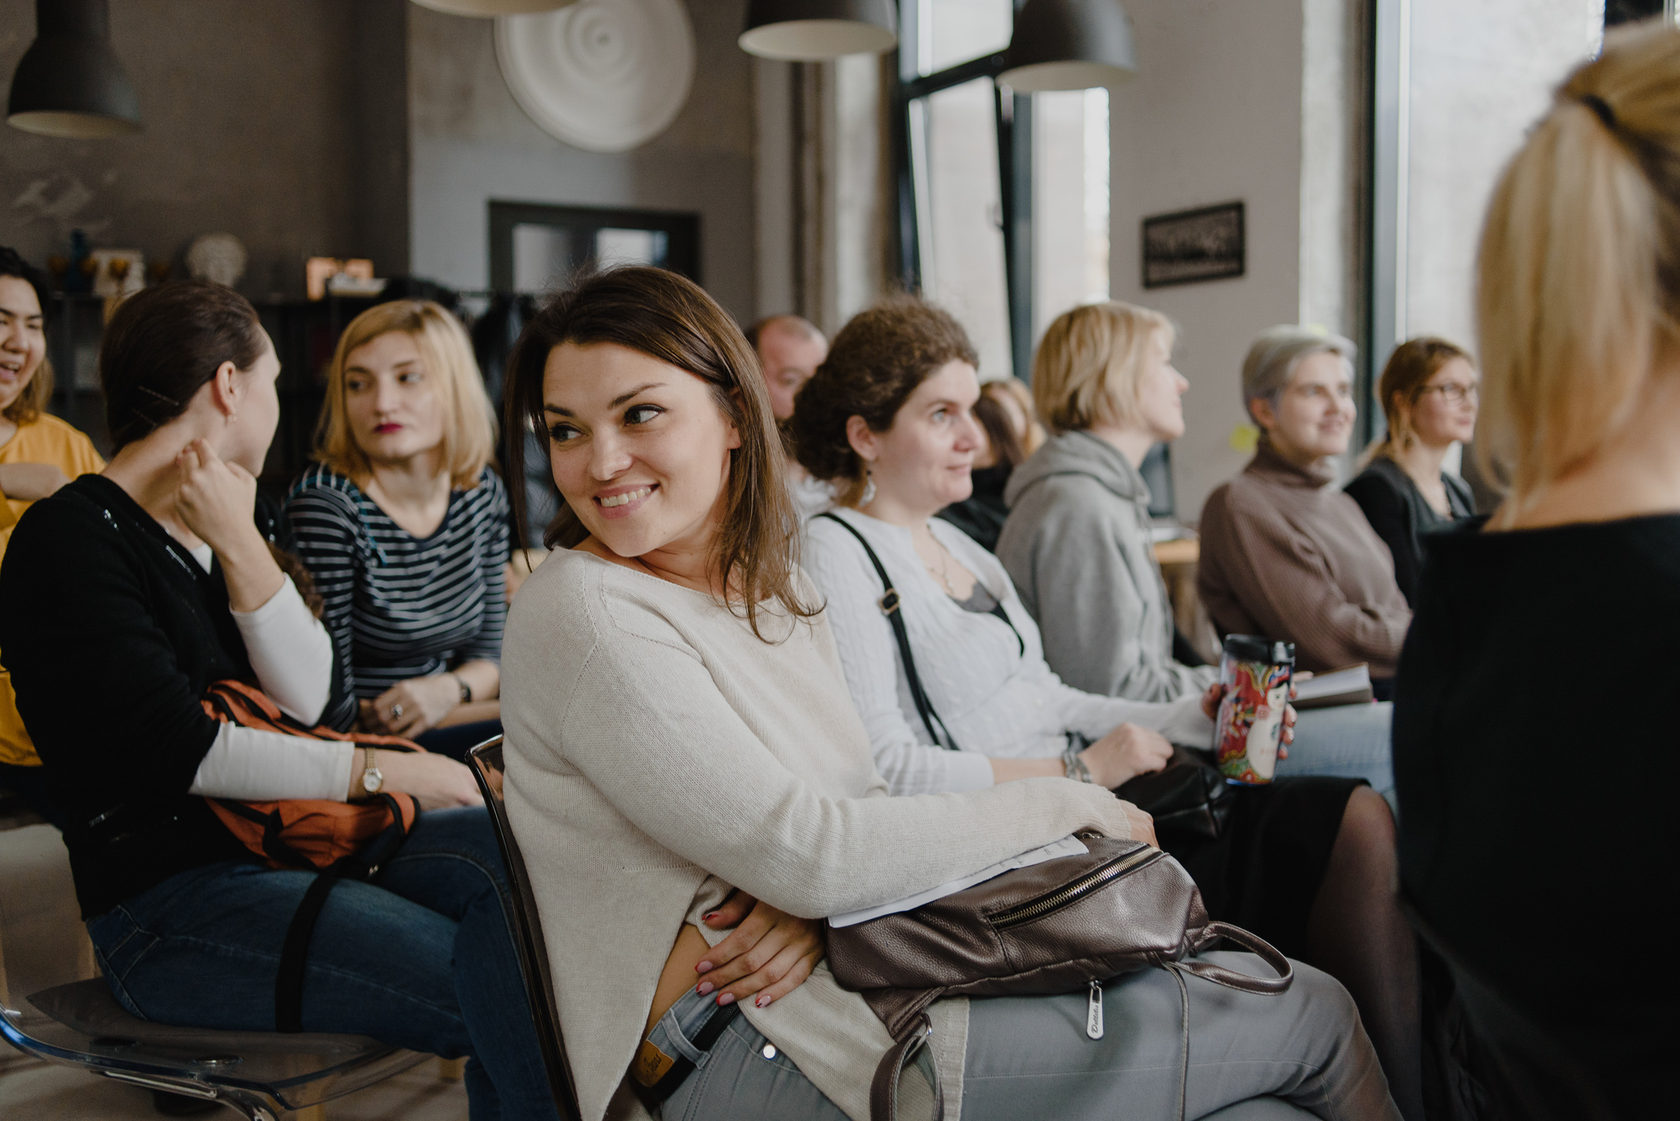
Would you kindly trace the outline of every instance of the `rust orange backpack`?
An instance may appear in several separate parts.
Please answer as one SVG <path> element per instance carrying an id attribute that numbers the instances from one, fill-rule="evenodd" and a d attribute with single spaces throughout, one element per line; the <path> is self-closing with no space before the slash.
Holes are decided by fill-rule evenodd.
<path id="1" fill-rule="evenodd" d="M 394 850 L 411 827 L 419 810 L 412 796 L 396 792 L 363 802 L 304 799 L 248 801 L 214 798 L 206 799 L 220 820 L 249 850 L 265 859 L 272 867 L 330 869 L 349 858 L 374 857 L 364 876 L 388 854 L 366 851 L 370 847 Z M 202 700 L 203 708 L 214 718 L 237 725 L 306 738 L 333 740 L 410 752 L 425 750 L 409 739 L 366 733 L 343 733 L 325 727 L 306 725 L 284 713 L 270 697 L 253 687 L 233 679 L 212 682 Z M 394 830 L 390 845 L 373 845 Z"/>

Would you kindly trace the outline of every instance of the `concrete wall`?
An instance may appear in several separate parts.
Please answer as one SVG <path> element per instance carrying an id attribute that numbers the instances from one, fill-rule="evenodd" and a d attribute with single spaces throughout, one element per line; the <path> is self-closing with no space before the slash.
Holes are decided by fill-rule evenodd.
<path id="1" fill-rule="evenodd" d="M 1246 420 L 1237 391 L 1241 359 L 1254 333 L 1270 325 L 1296 320 L 1301 306 L 1301 217 L 1303 8 L 1301 1 L 1235 4 L 1209 0 L 1127 0 L 1134 26 L 1140 73 L 1111 96 L 1111 290 L 1114 297 L 1164 311 L 1181 326 L 1177 365 L 1192 384 L 1184 399 L 1188 433 L 1172 446 L 1175 487 L 1180 517 L 1194 521 L 1209 490 L 1241 469 L 1248 454 L 1231 446 L 1232 430 Z M 1144 290 L 1140 278 L 1140 221 L 1146 216 L 1232 200 L 1246 203 L 1247 273 L 1239 278 Z"/>
<path id="2" fill-rule="evenodd" d="M 375 76 L 400 70 L 402 0 L 288 0 L 284 3 L 235 4 L 217 0 L 124 0 L 111 6 L 111 37 L 138 90 L 145 128 L 134 136 L 94 142 L 40 137 L 0 127 L 0 238 L 37 262 L 65 249 L 71 228 L 84 228 L 95 247 L 138 248 L 150 259 L 175 259 L 196 234 L 229 231 L 245 242 L 250 258 L 243 289 L 260 297 L 277 289 L 302 294 L 302 259 L 311 254 L 373 255 L 382 269 L 396 254 L 406 205 L 389 193 L 407 177 L 390 145 L 370 145 L 356 115 Z M 0 75 L 8 80 L 35 33 L 32 0 L 0 0 Z M 371 201 L 359 197 L 374 152 L 385 171 L 371 179 L 380 197 Z"/>
<path id="3" fill-rule="evenodd" d="M 1594 53 L 1602 28 L 1603 0 L 1484 0 L 1468 5 L 1454 0 L 1412 0 L 1410 116 L 1409 232 L 1407 240 L 1407 312 L 1402 323 L 1403 335 L 1438 334 L 1473 348 L 1475 343 L 1472 298 L 1475 254 L 1487 201 L 1502 169 L 1521 142 L 1526 131 L 1550 103 L 1550 93 L 1568 69 Z"/>
<path id="4" fill-rule="evenodd" d="M 411 192 L 411 265 L 415 273 L 458 288 L 483 288 L 488 282 L 488 204 L 490 200 L 700 212 L 703 283 L 737 317 L 751 318 L 758 309 L 755 251 L 754 105 L 753 60 L 735 45 L 744 17 L 744 0 L 688 0 L 700 59 L 690 97 L 670 129 L 642 146 L 625 153 L 586 152 L 549 136 L 527 117 L 507 89 L 497 63 L 491 22 L 451 16 L 411 5 L 408 20 Z"/>

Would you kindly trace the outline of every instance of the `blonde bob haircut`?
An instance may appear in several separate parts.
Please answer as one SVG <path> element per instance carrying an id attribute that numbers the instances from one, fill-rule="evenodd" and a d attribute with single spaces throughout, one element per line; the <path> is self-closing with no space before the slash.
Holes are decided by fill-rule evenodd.
<path id="1" fill-rule="evenodd" d="M 1088 429 L 1095 426 L 1126 426 L 1137 422 L 1139 387 L 1151 343 L 1160 334 L 1170 352 L 1177 334 L 1170 320 L 1159 312 L 1117 301 L 1107 301 L 1077 307 L 1061 314 L 1047 328 L 1035 354 L 1032 371 L 1033 398 L 1038 415 L 1054 433 Z"/>
<path id="2" fill-rule="evenodd" d="M 1576 69 L 1557 90 L 1551 107 L 1504 171 L 1492 197 L 1478 252 L 1477 315 L 1482 361 L 1482 428 L 1476 452 L 1488 478 L 1505 477 L 1509 498 L 1502 518 L 1512 517 L 1535 499 L 1540 491 L 1610 443 L 1646 398 L 1651 382 L 1680 358 L 1680 30 L 1654 21 L 1608 34 L 1600 57 Z"/>
<path id="3" fill-rule="evenodd" d="M 494 414 L 465 329 L 451 313 L 432 301 L 404 300 L 377 305 L 354 318 L 341 335 L 328 369 L 326 392 L 316 434 L 315 457 L 325 466 L 351 478 L 364 479 L 371 473 L 371 463 L 351 432 L 346 408 L 346 376 L 349 355 L 358 348 L 392 331 L 404 331 L 412 337 L 432 386 L 438 394 L 444 411 L 442 462 L 455 488 L 471 489 L 493 456 L 495 444 Z"/>

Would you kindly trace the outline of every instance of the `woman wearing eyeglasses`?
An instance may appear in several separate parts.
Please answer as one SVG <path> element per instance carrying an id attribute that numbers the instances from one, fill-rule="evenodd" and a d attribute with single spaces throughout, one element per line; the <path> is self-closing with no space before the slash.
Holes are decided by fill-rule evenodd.
<path id="1" fill-rule="evenodd" d="M 1365 661 L 1381 696 L 1394 671 L 1412 613 L 1396 581 L 1390 553 L 1350 497 L 1332 486 L 1331 460 L 1347 451 L 1356 412 L 1351 387 L 1352 342 L 1344 338 L 1299 326 L 1278 326 L 1261 333 L 1249 350 L 1242 370 L 1242 393 L 1247 412 L 1262 432 L 1256 454 L 1238 477 L 1211 493 L 1202 513 L 1198 590 L 1219 633 L 1259 634 L 1294 642 L 1300 669 L 1322 671 Z"/>
<path id="2" fill-rule="evenodd" d="M 1440 338 L 1419 337 L 1400 344 L 1389 358 L 1379 381 L 1379 394 L 1387 419 L 1386 436 L 1368 453 L 1366 469 L 1345 488 L 1392 554 L 1396 580 L 1409 605 L 1415 602 L 1423 554 L 1422 535 L 1474 514 L 1471 490 L 1462 479 L 1443 470 L 1444 460 L 1454 443 L 1472 439 L 1479 403 L 1479 375 L 1465 350 Z"/>

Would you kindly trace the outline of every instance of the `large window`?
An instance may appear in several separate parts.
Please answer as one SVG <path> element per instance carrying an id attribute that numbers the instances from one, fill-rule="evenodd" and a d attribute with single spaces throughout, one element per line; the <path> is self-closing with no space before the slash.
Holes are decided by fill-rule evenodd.
<path id="1" fill-rule="evenodd" d="M 1017 97 L 996 82 L 1012 29 L 1017 0 L 901 0 L 898 142 L 899 244 L 903 282 L 951 309 L 967 327 L 980 353 L 982 377 L 1027 376 L 1035 338 L 1050 318 L 1078 302 L 1106 297 L 1108 289 L 1108 125 L 1106 92 L 1099 90 Z"/>

